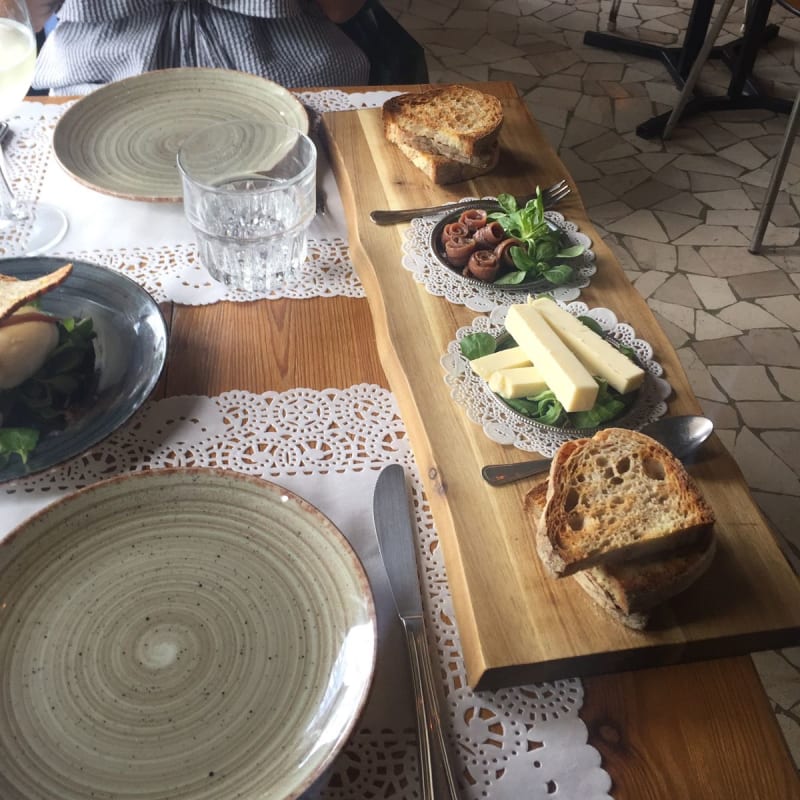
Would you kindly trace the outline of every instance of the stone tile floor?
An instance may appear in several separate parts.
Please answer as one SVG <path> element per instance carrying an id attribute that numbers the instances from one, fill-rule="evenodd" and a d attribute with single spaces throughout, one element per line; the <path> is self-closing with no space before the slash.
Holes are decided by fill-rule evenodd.
<path id="1" fill-rule="evenodd" d="M 682 121 L 669 142 L 638 138 L 635 127 L 655 114 L 670 110 L 679 95 L 661 62 L 584 46 L 585 30 L 606 30 L 610 0 L 384 0 L 384 4 L 425 48 L 432 82 L 513 81 L 579 186 L 591 219 L 650 305 L 677 350 L 700 401 L 742 469 L 760 507 L 771 522 L 796 570 L 800 567 L 800 286 L 800 145 L 791 157 L 760 255 L 749 255 L 747 248 L 786 124 L 786 117 L 763 111 L 732 111 L 700 115 Z M 754 658 L 796 762 L 800 767 L 800 648 L 757 654 Z M 760 52 L 755 72 L 763 88 L 791 100 L 800 86 L 800 19 L 775 6 L 769 19 L 780 24 L 779 35 Z M 679 44 L 692 0 L 623 0 L 617 22 L 617 34 L 663 45 Z M 704 69 L 700 86 L 711 93 L 727 86 L 727 68 L 712 59 Z M 738 35 L 744 11 L 734 9 L 719 40 L 722 44 Z"/>

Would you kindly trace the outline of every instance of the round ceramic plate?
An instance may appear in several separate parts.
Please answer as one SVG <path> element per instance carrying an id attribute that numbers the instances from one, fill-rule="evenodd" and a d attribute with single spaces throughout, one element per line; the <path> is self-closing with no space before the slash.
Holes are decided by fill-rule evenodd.
<path id="1" fill-rule="evenodd" d="M 374 605 L 365 571 L 342 534 L 313 506 L 275 484 L 230 472 L 206 470 L 162 470 L 110 479 L 69 496 L 23 524 L 0 550 L 0 708 L 0 796 L 5 800 L 135 797 L 139 800 L 275 800 L 296 797 L 323 773 L 348 736 L 364 705 L 374 668 L 377 635 Z"/>
<path id="2" fill-rule="evenodd" d="M 44 295 L 40 302 L 41 309 L 59 317 L 91 317 L 96 337 L 94 344 L 95 353 L 96 395 L 76 413 L 76 417 L 64 430 L 42 437 L 25 465 L 15 456 L 0 471 L 0 483 L 19 478 L 50 468 L 87 450 L 110 434 L 129 419 L 147 398 L 159 380 L 166 358 L 168 334 L 165 321 L 157 304 L 149 294 L 135 282 L 115 271 L 85 262 L 73 261 L 73 271 L 64 283 Z M 64 264 L 66 259 L 47 257 L 0 259 L 0 272 L 25 281 L 51 272 Z"/>
<path id="3" fill-rule="evenodd" d="M 291 92 L 275 83 L 251 74 L 222 69 L 180 68 L 150 72 L 104 86 L 80 100 L 62 116 L 55 129 L 53 143 L 55 155 L 65 170 L 80 182 L 100 192 L 129 199 L 148 201 L 180 201 L 182 197 L 181 182 L 176 163 L 177 149 L 187 136 L 205 126 L 234 119 L 262 120 L 281 122 L 307 132 L 308 118 L 304 108 Z"/>

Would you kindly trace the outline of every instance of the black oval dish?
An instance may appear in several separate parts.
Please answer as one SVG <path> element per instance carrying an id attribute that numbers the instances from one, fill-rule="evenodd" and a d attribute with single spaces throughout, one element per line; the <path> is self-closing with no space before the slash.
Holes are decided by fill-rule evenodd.
<path id="1" fill-rule="evenodd" d="M 539 292 L 560 288 L 545 279 L 537 279 L 514 284 L 499 284 L 479 280 L 473 277 L 463 275 L 462 268 L 453 266 L 447 259 L 441 239 L 444 227 L 452 222 L 457 221 L 463 212 L 463 208 L 446 215 L 438 221 L 431 232 L 429 245 L 437 261 L 454 276 L 467 283 L 474 286 L 493 287 L 499 290 L 510 291 Z M 501 210 L 500 205 L 488 200 L 485 206 L 480 206 L 490 214 Z M 550 226 L 554 229 L 558 227 L 549 222 Z M 575 259 L 564 259 L 569 262 Z"/>

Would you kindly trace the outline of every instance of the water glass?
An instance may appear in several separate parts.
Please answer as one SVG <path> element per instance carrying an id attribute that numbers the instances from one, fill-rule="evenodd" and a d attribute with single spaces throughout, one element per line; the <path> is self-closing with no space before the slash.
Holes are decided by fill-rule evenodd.
<path id="1" fill-rule="evenodd" d="M 306 258 L 307 230 L 315 214 L 316 149 L 312 141 L 301 131 L 279 123 L 260 121 L 231 121 L 217 124 L 201 130 L 187 138 L 180 147 L 177 158 L 182 180 L 185 213 L 197 236 L 200 260 L 215 279 L 232 288 L 253 292 L 271 291 L 299 278 Z"/>

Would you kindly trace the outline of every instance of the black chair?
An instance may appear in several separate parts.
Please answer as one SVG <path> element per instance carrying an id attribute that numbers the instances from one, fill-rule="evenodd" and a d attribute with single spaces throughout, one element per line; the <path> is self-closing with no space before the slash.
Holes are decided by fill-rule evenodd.
<path id="1" fill-rule="evenodd" d="M 793 146 L 800 124 L 800 91 L 798 91 L 789 115 L 783 141 L 775 162 L 767 190 L 748 250 L 755 254 L 760 252 L 764 236 Z M 708 58 L 712 48 L 731 10 L 734 0 L 724 0 L 719 11 L 710 28 L 699 54 L 690 71 L 677 102 L 664 128 L 662 138 L 669 139 L 687 103 L 692 95 L 702 69 Z M 779 5 L 800 17 L 800 0 L 775 0 Z"/>
<path id="2" fill-rule="evenodd" d="M 429 82 L 427 66 L 423 47 L 411 36 L 377 0 L 368 0 L 359 12 L 350 20 L 340 26 L 344 31 L 366 54 L 370 63 L 369 85 L 413 84 Z"/>

